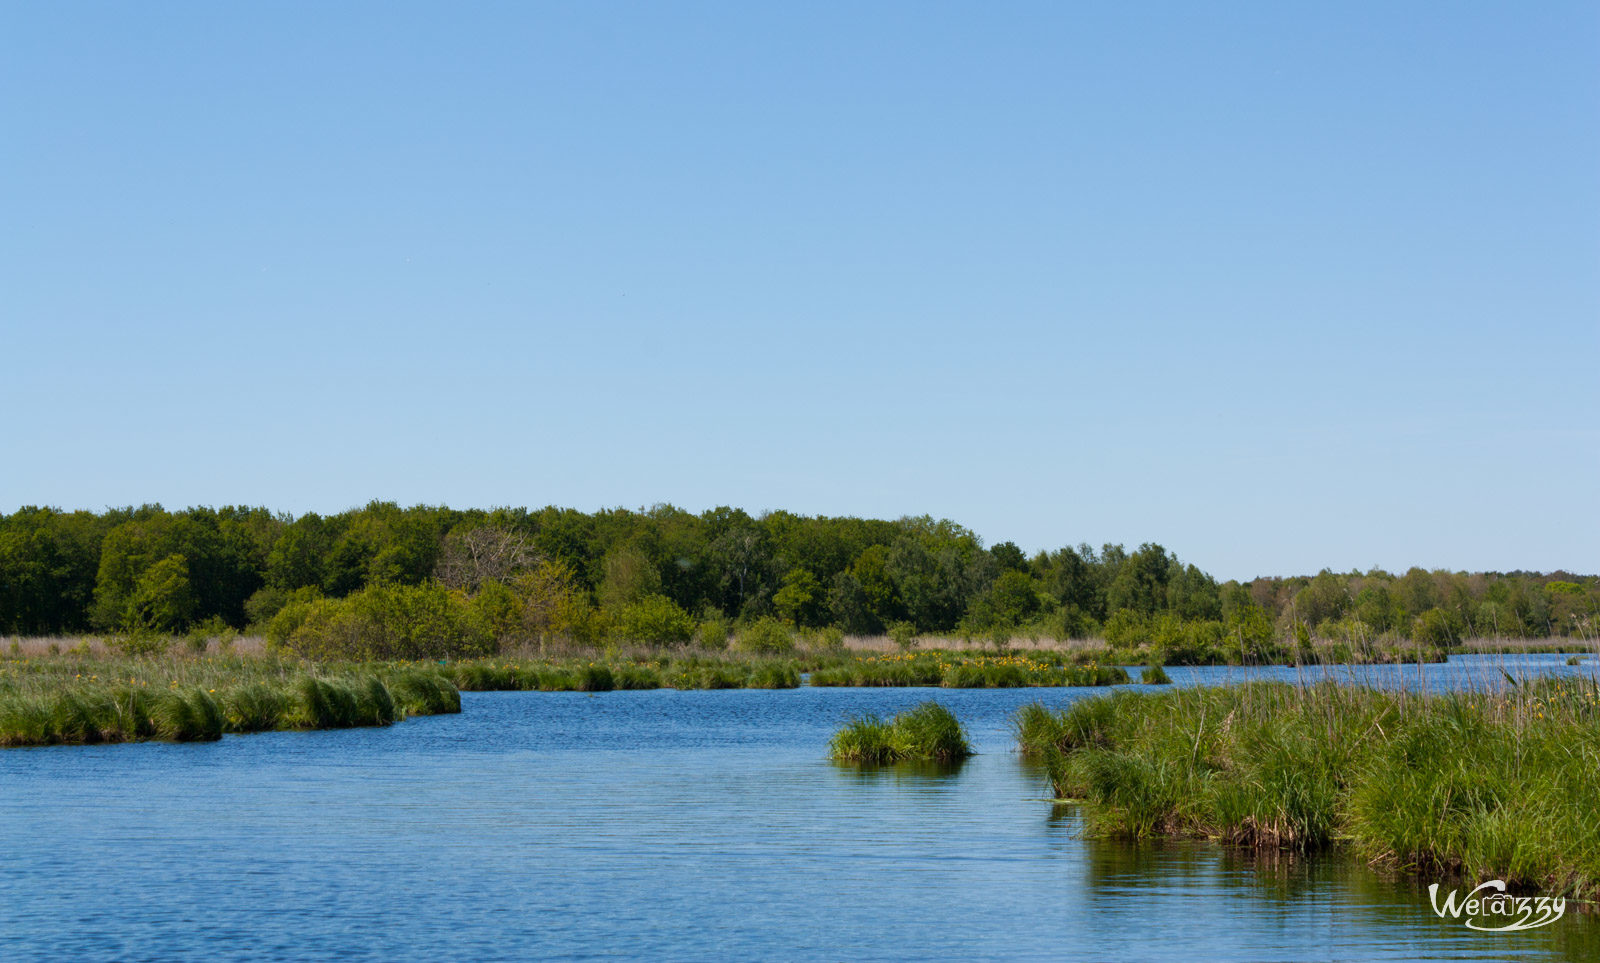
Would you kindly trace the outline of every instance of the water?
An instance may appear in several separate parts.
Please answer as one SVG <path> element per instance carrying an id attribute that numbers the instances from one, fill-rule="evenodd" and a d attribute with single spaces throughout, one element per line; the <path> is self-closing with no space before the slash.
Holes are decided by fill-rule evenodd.
<path id="1" fill-rule="evenodd" d="M 463 715 L 412 720 L 389 729 L 228 737 L 216 744 L 13 749 L 0 754 L 0 959 L 475 959 L 598 958 L 1251 960 L 1600 959 L 1600 924 L 1576 917 L 1520 934 L 1483 934 L 1433 916 L 1425 890 L 1339 857 L 1258 862 L 1204 842 L 1141 846 L 1082 840 L 1074 811 L 1050 805 L 1042 775 L 1012 754 L 1007 720 L 1018 705 L 1037 699 L 1058 705 L 1096 690 L 807 689 L 772 691 L 465 694 Z M 846 714 L 867 710 L 887 714 L 935 695 L 965 722 L 980 754 L 958 768 L 861 771 L 827 762 L 825 743 Z M 1429 685 L 1465 685 L 1491 664 L 1542 672 L 1595 672 L 1544 655 L 1426 667 Z M 1171 669 L 1180 685 L 1292 670 Z M 1416 667 L 1373 669 L 1397 685 Z"/>

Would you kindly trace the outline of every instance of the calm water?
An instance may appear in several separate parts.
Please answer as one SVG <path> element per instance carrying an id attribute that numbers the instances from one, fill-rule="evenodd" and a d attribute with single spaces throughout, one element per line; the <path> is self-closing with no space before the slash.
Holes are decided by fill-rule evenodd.
<path id="1" fill-rule="evenodd" d="M 462 716 L 419 719 L 381 730 L 226 737 L 221 743 L 9 750 L 0 755 L 0 959 L 438 959 L 631 958 L 1248 960 L 1600 959 L 1600 922 L 1571 917 L 1545 929 L 1508 935 L 1476 933 L 1434 917 L 1424 888 L 1384 879 L 1341 857 L 1259 864 L 1205 843 L 1139 847 L 1082 840 L 1073 811 L 1051 807 L 1042 777 L 1012 754 L 1007 719 L 1018 705 L 1038 698 L 1059 705 L 1093 690 L 803 689 L 783 692 L 467 693 Z M 856 771 L 825 760 L 826 741 L 845 715 L 865 710 L 888 714 L 935 695 L 966 723 L 981 754 L 955 770 Z M 1427 667 L 1428 685 L 1462 684 L 1485 671 L 1596 672 L 1546 656 Z M 1171 669 L 1180 684 L 1294 672 L 1290 670 Z M 1413 684 L 1409 669 L 1361 670 L 1364 681 Z"/>

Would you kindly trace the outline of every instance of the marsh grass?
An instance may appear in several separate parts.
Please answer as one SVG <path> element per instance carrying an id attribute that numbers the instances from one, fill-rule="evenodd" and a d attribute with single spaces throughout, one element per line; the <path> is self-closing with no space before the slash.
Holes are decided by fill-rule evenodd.
<path id="1" fill-rule="evenodd" d="M 670 688 L 686 689 L 793 688 L 800 684 L 801 663 L 791 659 L 764 657 L 732 653 L 718 657 L 690 650 L 680 656 L 657 652 L 652 658 L 618 656 L 610 659 L 587 657 L 472 660 L 452 663 L 444 670 L 462 691 L 601 691 Z"/>
<path id="2" fill-rule="evenodd" d="M 313 666 L 269 657 L 209 656 L 114 657 L 83 652 L 77 654 L 13 658 L 0 663 L 0 746 L 103 743 L 145 740 L 206 741 L 231 733 L 389 725 L 408 716 L 460 711 L 459 692 L 434 669 L 391 664 Z"/>
<path id="3" fill-rule="evenodd" d="M 1002 656 L 961 654 L 941 651 L 865 657 L 813 671 L 809 683 L 819 686 L 896 687 L 919 686 L 938 686 L 948 688 L 992 688 L 1086 686 L 1114 685 L 1130 681 L 1126 671 L 1118 666 L 1092 663 L 1081 665 L 1062 665 L 1021 654 Z"/>
<path id="4" fill-rule="evenodd" d="M 955 762 L 973 755 L 963 727 L 948 709 L 934 701 L 926 701 L 897 715 L 887 722 L 870 713 L 850 719 L 830 742 L 830 755 L 835 761 L 869 765 L 879 765 L 906 761 Z"/>
<path id="5" fill-rule="evenodd" d="M 1338 847 L 1394 869 L 1436 877 L 1500 878 L 1512 885 L 1593 900 L 1600 875 L 1600 689 L 1592 678 L 1509 681 L 1498 690 L 1434 695 L 1325 684 L 1258 683 L 1146 693 L 1125 691 L 1085 700 L 1057 712 L 1031 704 L 1013 717 L 1021 753 L 1044 762 L 1055 794 L 1080 801 L 1090 836 L 1132 838 L 1159 836 L 1208 837 L 1250 848 L 1308 852 Z"/>

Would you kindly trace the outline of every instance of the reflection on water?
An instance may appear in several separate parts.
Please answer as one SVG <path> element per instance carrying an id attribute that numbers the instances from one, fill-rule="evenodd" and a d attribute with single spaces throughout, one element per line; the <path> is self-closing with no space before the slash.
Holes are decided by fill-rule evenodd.
<path id="1" fill-rule="evenodd" d="M 830 760 L 831 764 L 846 778 L 861 783 L 871 783 L 887 779 L 899 784 L 921 784 L 933 786 L 952 783 L 959 776 L 968 759 L 944 762 L 926 760 L 906 760 L 884 765 L 864 765 L 856 763 Z"/>
<path id="2" fill-rule="evenodd" d="M 217 744 L 59 748 L 0 752 L 0 959 L 509 959 L 577 957 L 823 959 L 1240 959 L 1600 959 L 1594 923 L 1572 917 L 1542 930 L 1486 935 L 1434 917 L 1423 884 L 1385 879 L 1357 862 L 1340 858 L 1256 860 L 1202 841 L 1135 846 L 1082 839 L 1075 809 L 1051 805 L 1041 771 L 1011 753 L 1010 714 L 1035 698 L 1057 706 L 1092 690 L 801 689 L 787 692 L 468 693 L 462 716 L 421 719 L 384 730 L 230 737 Z M 964 721 L 980 754 L 958 766 L 841 767 L 826 760 L 827 739 L 844 718 L 867 711 L 887 716 L 934 696 Z M 1238 676 L 1241 670 L 1172 670 L 1180 684 Z M 1429 666 L 1430 684 L 1446 685 L 1456 667 Z"/>

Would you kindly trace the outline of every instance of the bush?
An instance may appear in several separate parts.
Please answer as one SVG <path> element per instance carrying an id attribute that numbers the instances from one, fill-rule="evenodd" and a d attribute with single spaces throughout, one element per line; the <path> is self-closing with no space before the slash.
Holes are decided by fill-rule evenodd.
<path id="1" fill-rule="evenodd" d="M 285 646 L 293 634 L 305 620 L 315 603 L 322 600 L 322 593 L 315 587 L 309 586 L 297 590 L 289 594 L 279 603 L 266 624 L 264 634 L 269 644 L 273 646 Z"/>
<path id="2" fill-rule="evenodd" d="M 727 619 L 717 616 L 701 622 L 695 633 L 695 643 L 701 648 L 712 650 L 722 650 L 727 648 L 730 631 Z"/>
<path id="3" fill-rule="evenodd" d="M 817 631 L 814 637 L 815 645 L 819 648 L 828 651 L 835 652 L 844 650 L 844 631 L 836 626 L 828 626 Z"/>
<path id="4" fill-rule="evenodd" d="M 1442 648 L 1453 646 L 1459 642 L 1461 634 L 1460 627 L 1452 614 L 1440 608 L 1435 607 L 1424 612 L 1414 620 L 1412 630 L 1412 639 L 1421 644 Z"/>
<path id="5" fill-rule="evenodd" d="M 253 626 L 265 626 L 289 602 L 291 595 L 287 590 L 273 586 L 265 586 L 251 595 L 244 603 L 244 611 L 249 624 Z"/>
<path id="6" fill-rule="evenodd" d="M 622 641 L 668 644 L 688 642 L 696 628 L 693 618 L 672 600 L 662 595 L 652 594 L 621 607 L 617 613 L 612 628 L 613 635 Z"/>
<path id="7" fill-rule="evenodd" d="M 109 636 L 104 640 L 108 648 L 121 654 L 135 657 L 144 656 L 158 656 L 166 653 L 174 641 L 171 636 L 151 629 L 136 629 L 119 636 Z M 73 646 L 71 653 L 85 658 L 90 654 L 87 644 L 81 642 L 79 646 Z"/>
<path id="8" fill-rule="evenodd" d="M 1120 608 L 1105 622 L 1103 633 L 1107 642 L 1116 647 L 1133 647 L 1149 641 L 1151 637 L 1150 627 L 1146 618 L 1135 611 Z"/>
<path id="9" fill-rule="evenodd" d="M 888 634 L 901 651 L 909 651 L 916 645 L 917 635 L 915 626 L 911 622 L 900 621 L 892 623 L 888 626 Z"/>
<path id="10" fill-rule="evenodd" d="M 741 631 L 738 637 L 738 647 L 746 651 L 760 653 L 778 653 L 791 651 L 794 646 L 793 638 L 788 628 L 782 623 L 771 617 L 764 617 Z"/>
<path id="11" fill-rule="evenodd" d="M 493 639 L 478 619 L 474 619 L 465 599 L 434 582 L 416 586 L 380 585 L 365 589 L 340 600 L 326 599 L 311 603 L 299 625 L 283 644 L 303 657 L 320 660 L 336 659 L 389 661 L 479 656 L 493 650 Z M 292 606 L 287 606 L 272 623 L 275 630 Z"/>

